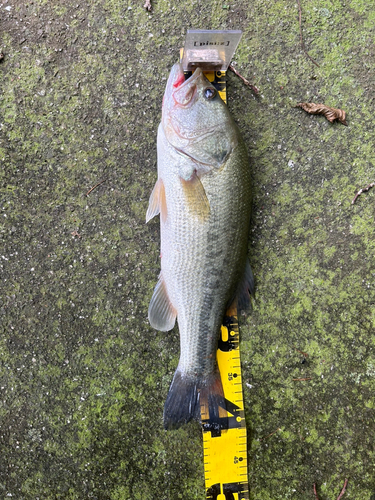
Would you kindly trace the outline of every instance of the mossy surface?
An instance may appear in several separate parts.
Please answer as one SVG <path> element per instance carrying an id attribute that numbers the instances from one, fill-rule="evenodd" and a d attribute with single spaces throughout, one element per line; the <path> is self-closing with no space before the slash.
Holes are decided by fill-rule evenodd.
<path id="1" fill-rule="evenodd" d="M 188 28 L 243 29 L 243 37 L 235 57 L 237 68 L 261 90 L 257 98 L 231 72 L 228 76 L 228 105 L 242 131 L 250 153 L 254 198 L 249 254 L 256 281 L 256 300 L 252 314 L 241 320 L 241 350 L 248 435 L 249 480 L 251 500 L 313 499 L 312 484 L 317 483 L 321 500 L 336 498 L 347 476 L 349 483 L 345 499 L 370 499 L 375 490 L 374 410 L 375 379 L 374 190 L 363 194 L 351 205 L 356 190 L 375 180 L 375 120 L 373 114 L 375 69 L 374 8 L 365 0 L 301 0 L 304 42 L 319 68 L 306 57 L 300 45 L 297 3 L 263 0 L 227 2 L 185 2 L 154 1 L 152 14 L 143 9 L 143 2 L 113 0 L 73 1 L 16 0 L 0 3 L 0 44 L 4 57 L 0 62 L 0 273 L 0 497 L 20 499 L 204 500 L 201 432 L 195 424 L 167 434 L 162 428 L 162 409 L 178 357 L 178 329 L 166 334 L 154 331 L 147 322 L 147 308 L 159 270 L 159 221 L 144 222 L 149 196 L 156 178 L 156 134 L 165 82 Z M 311 116 L 293 106 L 300 101 L 321 102 L 347 110 L 348 126 L 328 123 L 323 116 Z M 88 190 L 103 180 L 88 196 Z"/>

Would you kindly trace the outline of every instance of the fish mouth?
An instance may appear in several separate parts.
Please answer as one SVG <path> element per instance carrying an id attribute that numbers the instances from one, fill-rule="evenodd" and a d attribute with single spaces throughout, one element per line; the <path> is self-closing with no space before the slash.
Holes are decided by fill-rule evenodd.
<path id="1" fill-rule="evenodd" d="M 190 84 L 199 78 L 203 75 L 201 68 L 197 68 L 193 74 L 186 80 L 182 80 L 181 75 L 179 75 L 177 80 L 173 83 L 173 87 L 174 87 L 179 90 Z M 182 73 L 184 75 L 182 68 L 181 67 Z"/>
<path id="2" fill-rule="evenodd" d="M 202 70 L 198 68 L 193 75 L 186 80 L 184 80 L 184 73 L 182 72 L 177 74 L 175 82 L 172 85 L 172 97 L 175 105 L 182 107 L 188 107 L 194 103 L 197 92 L 197 81 L 203 78 Z"/>

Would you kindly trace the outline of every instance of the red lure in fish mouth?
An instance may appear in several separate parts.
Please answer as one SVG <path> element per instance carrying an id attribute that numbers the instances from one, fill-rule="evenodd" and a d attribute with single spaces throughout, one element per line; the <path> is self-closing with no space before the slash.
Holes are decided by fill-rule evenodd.
<path id="1" fill-rule="evenodd" d="M 185 76 L 182 72 L 182 74 L 177 74 L 177 78 L 175 82 L 173 83 L 173 87 L 177 88 L 178 87 L 182 85 L 185 81 Z"/>

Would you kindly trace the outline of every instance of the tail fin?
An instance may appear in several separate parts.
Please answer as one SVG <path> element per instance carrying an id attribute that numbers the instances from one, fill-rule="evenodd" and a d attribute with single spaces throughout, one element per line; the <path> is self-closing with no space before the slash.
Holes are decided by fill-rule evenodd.
<path id="1" fill-rule="evenodd" d="M 197 420 L 201 423 L 201 413 L 207 416 L 204 420 L 208 423 L 210 428 L 219 429 L 226 426 L 223 423 L 223 415 L 226 416 L 224 395 L 219 371 L 217 369 L 206 377 L 193 377 L 183 373 L 177 369 L 174 376 L 164 407 L 164 428 L 168 430 L 173 429 L 177 429 L 186 423 L 193 419 Z"/>

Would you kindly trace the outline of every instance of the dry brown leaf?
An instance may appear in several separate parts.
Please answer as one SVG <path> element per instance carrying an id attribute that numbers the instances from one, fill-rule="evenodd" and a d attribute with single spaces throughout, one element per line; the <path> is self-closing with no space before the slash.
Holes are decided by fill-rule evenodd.
<path id="1" fill-rule="evenodd" d="M 347 126 L 346 118 L 346 114 L 344 110 L 338 109 L 321 104 L 309 103 L 298 103 L 296 107 L 300 107 L 310 114 L 320 114 L 325 116 L 328 121 L 333 122 L 337 119 L 344 125 Z"/>

